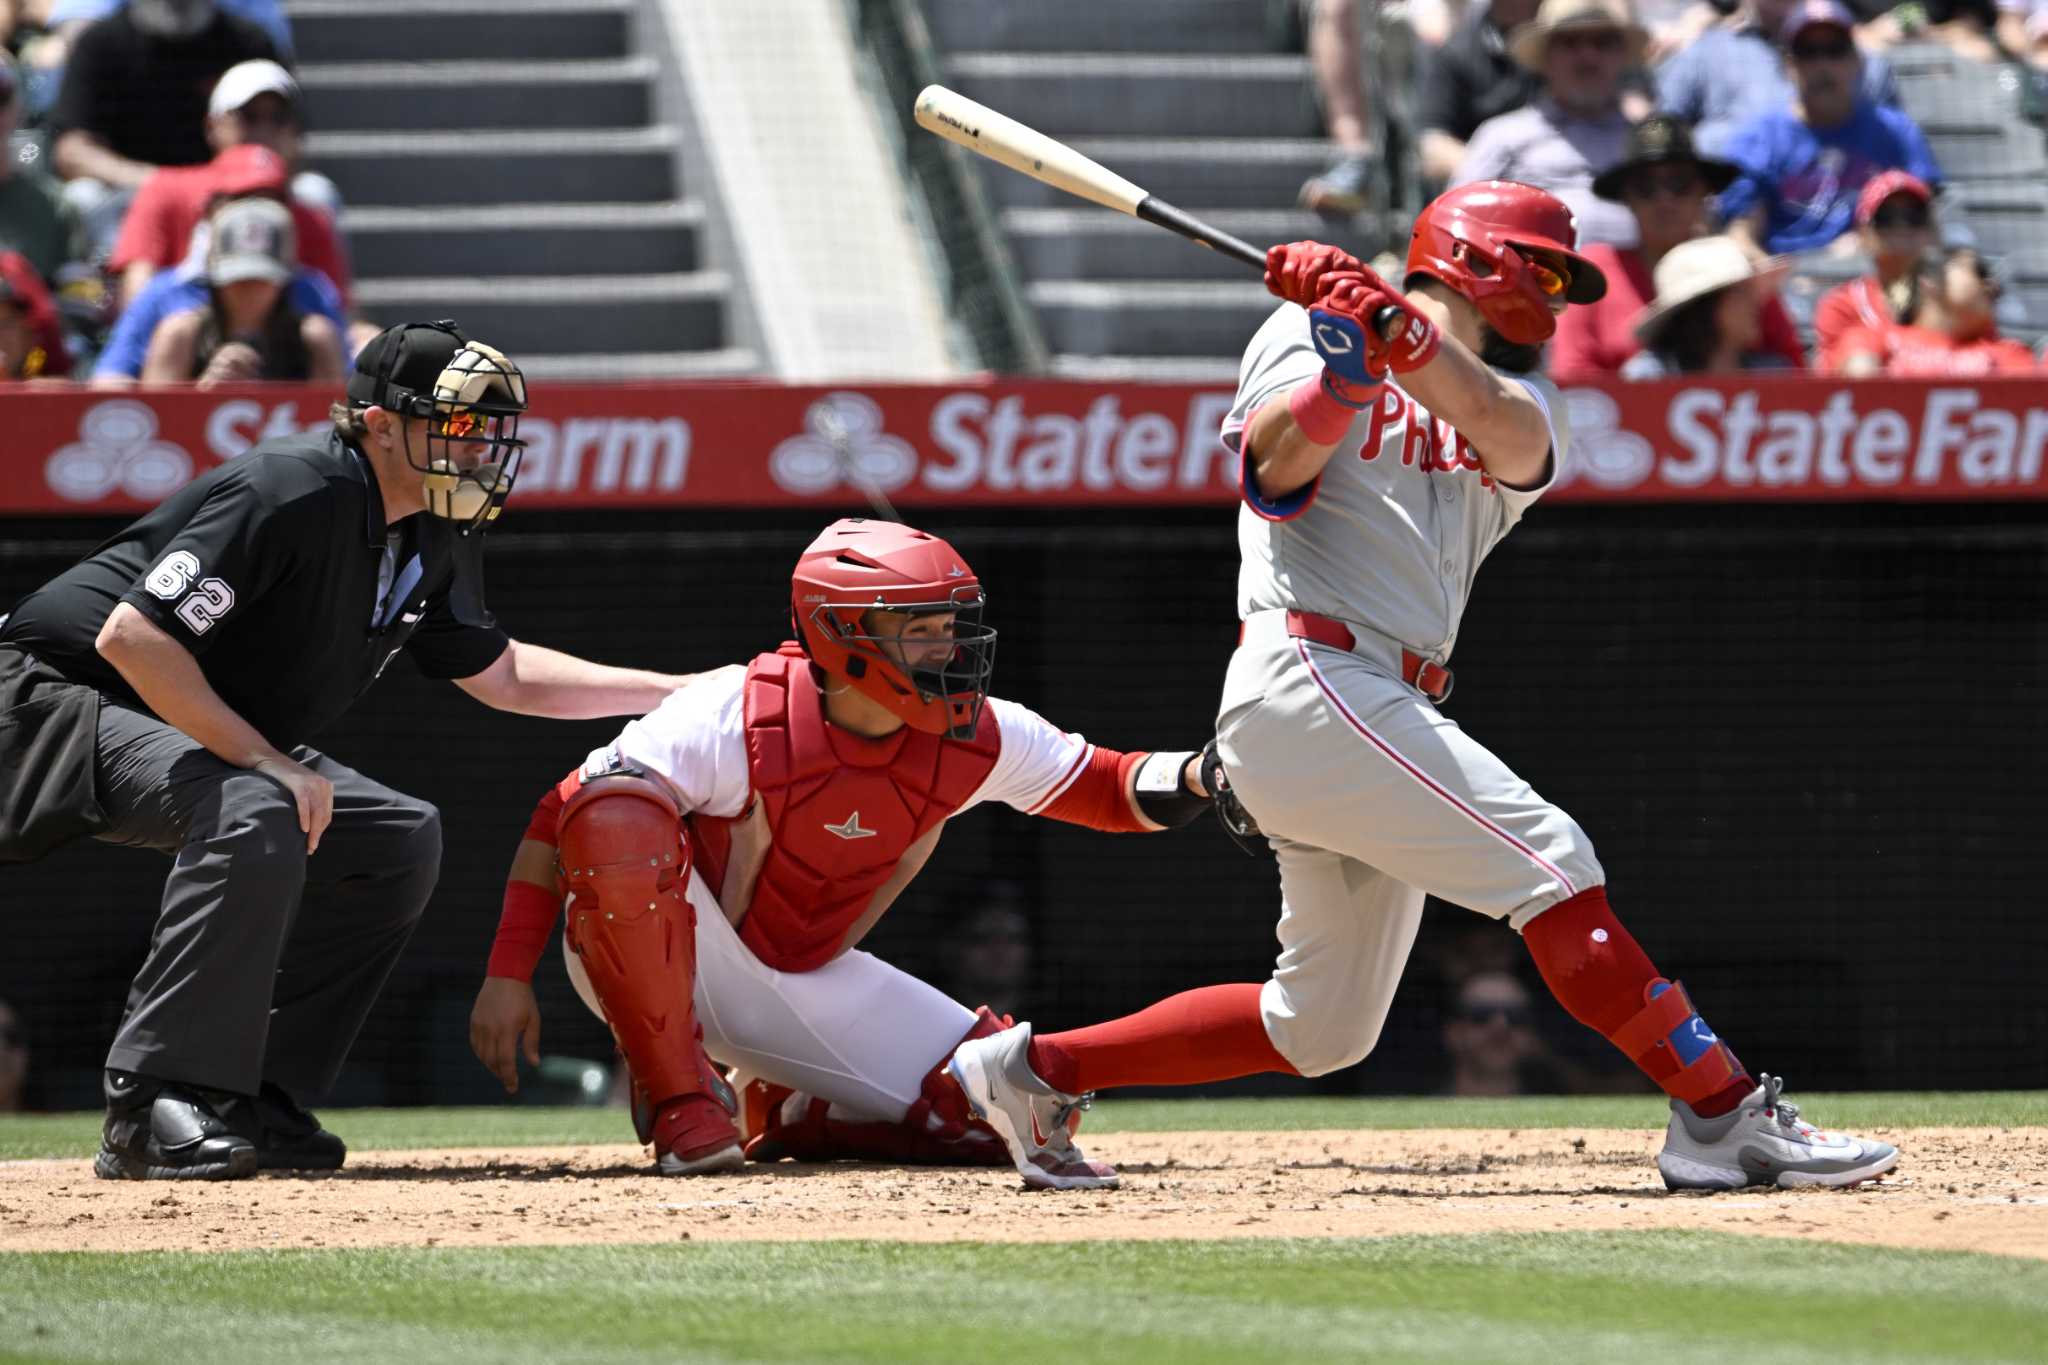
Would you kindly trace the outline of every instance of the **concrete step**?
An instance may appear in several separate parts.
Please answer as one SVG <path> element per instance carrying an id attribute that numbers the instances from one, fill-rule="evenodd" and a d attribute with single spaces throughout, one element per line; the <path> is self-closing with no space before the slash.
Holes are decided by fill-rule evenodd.
<path id="1" fill-rule="evenodd" d="M 661 275 L 617 276 L 440 277 L 359 280 L 355 294 L 364 313 L 381 318 L 454 318 L 470 334 L 514 355 L 718 350 L 724 347 L 724 307 L 733 283 L 723 272 L 703 271 Z"/>
<path id="2" fill-rule="evenodd" d="M 975 3 L 970 0 L 924 0 L 924 9 L 933 38 L 943 51 L 959 52 L 989 50 L 1012 52 L 1064 51 L 1170 53 L 1259 53 L 1266 50 L 1268 37 L 1265 7 L 1243 0 L 1035 0 L 1031 3 Z"/>
<path id="3" fill-rule="evenodd" d="M 1130 136 L 1309 137 L 1322 130 L 1306 58 L 1291 56 L 1161 56 L 1066 52 L 1040 54 L 968 53 L 951 56 L 945 63 L 950 81 L 964 93 L 1017 120 L 1055 136 Z"/>
<path id="4" fill-rule="evenodd" d="M 1062 354 L 1218 358 L 1240 355 L 1256 329 L 1278 304 L 1257 281 L 1246 283 L 1093 283 L 1059 281 L 1030 284 L 1025 292 L 1035 308 L 1050 349 Z"/>
<path id="5" fill-rule="evenodd" d="M 296 0 L 286 6 L 300 58 L 320 62 L 353 62 L 446 57 L 515 61 L 542 54 L 565 60 L 624 56 L 630 49 L 632 0 Z"/>
<path id="6" fill-rule="evenodd" d="M 716 351 L 601 351 L 583 355 L 520 355 L 519 366 L 530 378 L 612 384 L 651 379 L 751 379 L 767 373 L 758 353 L 737 347 Z"/>
<path id="7" fill-rule="evenodd" d="M 650 57 L 620 57 L 585 61 L 379 61 L 342 63 L 308 62 L 299 69 L 309 127 L 322 130 L 379 131 L 476 128 L 600 128 L 643 124 L 653 115 L 652 84 L 658 67 Z"/>
<path id="8" fill-rule="evenodd" d="M 307 162 L 333 178 L 349 206 L 396 205 L 424 206 L 500 204 L 513 195 L 523 202 L 570 204 L 587 202 L 672 201 L 678 197 L 675 170 L 677 135 L 671 127 L 560 131 L 548 129 L 437 132 L 313 133 L 307 139 Z"/>
<path id="9" fill-rule="evenodd" d="M 1331 155 L 1330 145 L 1321 139 L 1103 138 L 1074 140 L 1076 149 L 1159 197 L 1200 216 L 1226 209 L 1286 209 L 1296 204 L 1302 183 L 1327 168 Z M 999 207 L 1074 207 L 1081 201 L 1029 177 L 980 158 L 972 158 L 982 167 L 992 197 Z"/>
<path id="10" fill-rule="evenodd" d="M 446 276 L 468 274 L 639 274 L 686 272 L 701 268 L 705 207 L 699 203 L 596 204 L 559 205 L 520 204 L 447 208 L 375 207 L 346 210 L 345 223 L 357 272 L 372 277 Z"/>
<path id="11" fill-rule="evenodd" d="M 1237 357 L 1173 357 L 1062 354 L 1053 356 L 1050 363 L 1051 372 L 1058 377 L 1100 383 L 1141 383 L 1145 382 L 1211 385 L 1227 389 L 1235 388 L 1241 363 Z"/>
<path id="12" fill-rule="evenodd" d="M 1153 225 L 1091 205 L 1076 208 L 1012 209 L 1003 213 L 1001 221 L 1021 270 L 1032 280 L 1242 280 L 1255 277 L 1257 272 L 1229 257 L 1182 240 Z M 1377 219 L 1364 215 L 1354 223 L 1335 225 L 1306 210 L 1225 210 L 1203 216 L 1211 225 L 1260 247 L 1306 239 L 1328 242 L 1369 259 L 1383 244 Z"/>

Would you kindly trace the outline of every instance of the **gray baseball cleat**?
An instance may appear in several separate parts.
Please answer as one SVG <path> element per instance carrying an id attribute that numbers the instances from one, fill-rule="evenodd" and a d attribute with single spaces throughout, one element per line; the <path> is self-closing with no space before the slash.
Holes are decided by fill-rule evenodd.
<path id="1" fill-rule="evenodd" d="M 1027 1059 L 1032 1026 L 1027 1022 L 983 1038 L 969 1039 L 957 1047 L 947 1069 L 965 1093 L 976 1117 L 988 1123 L 1000 1136 L 1025 1184 L 1034 1189 L 1092 1189 L 1117 1187 L 1120 1181 L 1114 1168 L 1103 1162 L 1089 1160 L 1072 1140 L 1070 1122 L 1093 1096 L 1069 1096 L 1053 1089 L 1033 1072 Z"/>
<path id="2" fill-rule="evenodd" d="M 1783 1079 L 1763 1074 L 1760 1085 L 1733 1110 L 1716 1118 L 1701 1118 L 1688 1105 L 1674 1099 L 1666 1143 L 1658 1158 L 1658 1167 L 1670 1190 L 1723 1190 L 1772 1185 L 1785 1188 L 1808 1186 L 1838 1187 L 1859 1184 L 1894 1169 L 1898 1160 L 1897 1148 L 1885 1143 L 1824 1131 L 1800 1120 L 1797 1108 L 1780 1100 Z"/>

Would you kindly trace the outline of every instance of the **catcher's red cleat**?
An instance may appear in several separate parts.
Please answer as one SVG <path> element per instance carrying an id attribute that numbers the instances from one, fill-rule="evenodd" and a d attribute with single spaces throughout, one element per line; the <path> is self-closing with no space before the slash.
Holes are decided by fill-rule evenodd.
<path id="1" fill-rule="evenodd" d="M 674 1099 L 654 1117 L 653 1141 L 661 1174 L 688 1175 L 739 1170 L 745 1160 L 729 1111 L 709 1094 L 691 1094 Z"/>

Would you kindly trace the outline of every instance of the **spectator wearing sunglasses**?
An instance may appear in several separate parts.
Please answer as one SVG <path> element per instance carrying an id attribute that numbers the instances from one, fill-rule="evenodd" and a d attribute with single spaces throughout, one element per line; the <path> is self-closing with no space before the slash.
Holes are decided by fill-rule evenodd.
<path id="1" fill-rule="evenodd" d="M 1658 109 L 1691 123 L 1698 145 L 1709 154 L 1720 155 L 1737 128 L 1762 110 L 1790 110 L 1798 97 L 1787 66 L 1785 24 L 1798 0 L 1742 0 L 1729 15 L 1716 21 L 1655 70 Z M 1893 69 L 1883 58 L 1866 54 L 1859 74 L 1860 95 L 1871 104 L 1896 107 L 1899 101 Z"/>
<path id="2" fill-rule="evenodd" d="M 1554 1092 L 1563 1088 L 1547 1060 L 1548 1050 L 1535 1029 L 1531 994 L 1513 974 L 1501 971 L 1480 971 L 1457 985 L 1451 1010 L 1443 1025 L 1443 1042 L 1449 1066 L 1444 1093 L 1462 1096 L 1503 1096 L 1537 1092 Z"/>
<path id="3" fill-rule="evenodd" d="M 1736 131 L 1723 151 L 1744 173 L 1720 198 L 1720 210 L 1731 232 L 1767 252 L 1788 254 L 1828 248 L 1849 231 L 1862 187 L 1885 170 L 1905 169 L 1930 186 L 1938 186 L 1942 177 L 1920 127 L 1904 112 L 1872 103 L 1860 88 L 1862 60 L 1853 38 L 1853 15 L 1836 0 L 1801 0 L 1781 30 L 1789 53 L 1797 99 L 1793 109 L 1764 111 Z"/>
<path id="4" fill-rule="evenodd" d="M 2034 372 L 2037 367 L 2032 353 L 2024 344 L 1999 336 L 1994 313 L 2003 288 L 1990 264 L 1972 247 L 1961 246 L 1929 252 L 1921 258 L 1912 275 L 1902 322 L 1855 328 L 1844 334 L 1822 360 L 1826 371 L 1848 377 L 1975 377 L 1996 374 Z"/>
<path id="5" fill-rule="evenodd" d="M 1868 181 L 1857 201 L 1856 222 L 1863 251 L 1873 263 L 1872 273 L 1829 290 L 1816 305 L 1814 320 L 1818 351 L 1826 355 L 1851 329 L 1881 330 L 1905 319 L 1914 277 L 1924 254 L 1938 243 L 1931 187 L 1905 171 L 1889 171 Z"/>
<path id="6" fill-rule="evenodd" d="M 1782 262 L 1757 260 L 1743 244 L 1724 234 L 1681 243 L 1666 254 L 1654 270 L 1655 298 L 1634 320 L 1634 331 L 1643 349 L 1622 367 L 1622 378 L 1637 380 L 1683 375 L 1723 375 L 1752 370 L 1787 369 L 1784 358 L 1764 350 L 1762 315 L 1765 303 L 1774 296 L 1786 270 Z"/>
<path id="7" fill-rule="evenodd" d="M 1545 0 L 1533 20 L 1513 31 L 1508 44 L 1516 62 L 1542 76 L 1543 92 L 1532 104 L 1485 121 L 1473 134 L 1464 159 L 1450 181 L 1453 186 L 1488 180 L 1514 181 L 1546 190 L 1566 203 L 1577 217 L 1581 250 L 1589 243 L 1633 244 L 1635 224 L 1619 205 L 1599 200 L 1591 190 L 1594 177 L 1623 159 L 1631 124 L 1621 105 L 1624 73 L 1641 59 L 1646 37 L 1628 0 Z"/>
<path id="8" fill-rule="evenodd" d="M 1560 383 L 1581 382 L 1617 374 L 1642 348 L 1633 326 L 1640 312 L 1657 296 L 1653 273 L 1671 250 L 1706 233 L 1707 199 L 1729 185 L 1738 173 L 1734 165 L 1698 154 L 1685 123 L 1662 114 L 1645 120 L 1632 132 L 1625 160 L 1594 179 L 1593 190 L 1601 199 L 1624 204 L 1636 220 L 1638 245 L 1630 249 L 1596 244 L 1585 251 L 1609 280 L 1607 296 L 1592 304 L 1566 310 L 1549 351 L 1550 375 Z M 1760 348 L 1788 366 L 1802 369 L 1807 361 L 1794 323 L 1774 291 L 1764 302 Z"/>

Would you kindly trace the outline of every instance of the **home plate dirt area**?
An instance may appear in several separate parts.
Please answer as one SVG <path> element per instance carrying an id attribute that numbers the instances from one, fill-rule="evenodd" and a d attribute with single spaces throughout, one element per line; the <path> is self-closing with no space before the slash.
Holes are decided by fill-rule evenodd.
<path id="1" fill-rule="evenodd" d="M 87 1159 L 0 1162 L 0 1247 L 9 1250 L 196 1250 L 654 1242 L 686 1239 L 972 1241 L 1353 1236 L 1674 1228 L 2048 1258 L 2048 1128 L 1870 1129 L 1903 1150 L 1899 1169 L 1886 1179 L 1849 1191 L 1751 1191 L 1709 1196 L 1666 1193 L 1652 1163 L 1662 1133 L 1591 1129 L 1117 1133 L 1089 1138 L 1089 1152 L 1118 1164 L 1125 1184 L 1114 1192 L 1028 1193 L 1012 1171 L 775 1164 L 724 1177 L 661 1178 L 631 1145 L 353 1153 L 345 1171 L 314 1178 L 267 1176 L 238 1183 L 116 1183 L 93 1179 Z"/>

